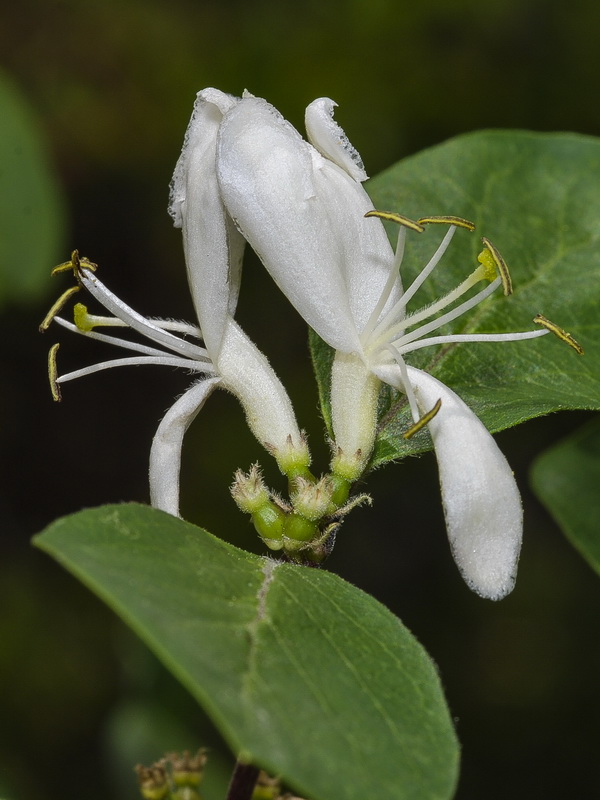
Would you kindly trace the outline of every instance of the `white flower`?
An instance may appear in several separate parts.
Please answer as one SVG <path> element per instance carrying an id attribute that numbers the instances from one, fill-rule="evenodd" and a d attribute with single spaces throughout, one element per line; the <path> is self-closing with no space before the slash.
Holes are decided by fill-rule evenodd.
<path id="1" fill-rule="evenodd" d="M 332 117 L 334 103 L 324 97 L 310 104 L 305 115 L 309 143 L 265 101 L 247 94 L 224 113 L 217 139 L 216 174 L 225 208 L 279 286 L 311 327 L 337 351 L 332 374 L 331 400 L 336 452 L 332 471 L 352 481 L 360 475 L 367 463 L 375 438 L 377 399 L 381 380 L 406 394 L 415 424 L 409 435 L 428 423 L 437 456 L 448 533 L 454 557 L 468 585 L 484 597 L 499 599 L 513 588 L 522 535 L 522 511 L 518 490 L 508 464 L 482 423 L 450 389 L 426 373 L 407 365 L 404 356 L 422 347 L 469 341 L 513 341 L 546 335 L 550 324 L 542 330 L 499 334 L 432 334 L 488 298 L 503 282 L 506 294 L 510 291 L 508 272 L 496 248 L 486 239 L 479 266 L 456 290 L 428 306 L 408 314 L 407 304 L 440 261 L 458 227 L 473 227 L 459 218 L 434 217 L 413 222 L 397 215 L 376 213 L 361 183 L 366 177 L 360 158 Z M 403 293 L 399 272 L 408 228 L 422 232 L 424 225 L 444 222 L 449 227 L 444 239 L 412 285 Z M 401 224 L 395 253 L 377 216 L 394 219 Z M 482 279 L 490 282 L 467 300 L 457 301 Z"/>
<path id="2" fill-rule="evenodd" d="M 95 265 L 74 253 L 71 260 L 54 271 L 74 270 L 79 285 L 67 291 L 51 309 L 41 327 L 45 330 L 52 321 L 74 332 L 133 351 L 136 355 L 103 362 L 59 376 L 56 367 L 56 345 L 50 351 L 50 376 L 55 398 L 59 398 L 59 386 L 70 380 L 115 366 L 152 364 L 184 368 L 203 377 L 178 398 L 160 423 L 152 444 L 150 460 L 150 490 L 152 505 L 175 515 L 179 514 L 179 476 L 182 442 L 185 431 L 214 389 L 220 386 L 236 395 L 243 407 L 250 427 L 258 439 L 275 457 L 282 471 L 289 475 L 303 474 L 310 461 L 305 439 L 298 428 L 292 407 L 284 388 L 264 356 L 233 320 L 239 288 L 244 241 L 222 205 L 217 184 L 215 151 L 219 126 L 224 112 L 236 104 L 236 100 L 215 89 L 199 93 L 171 186 L 170 212 L 183 231 L 184 248 L 190 287 L 199 325 L 143 317 L 113 294 L 97 277 Z M 79 288 L 85 289 L 108 311 L 110 316 L 92 316 L 81 303 L 75 306 L 75 324 L 56 315 Z M 127 327 L 150 341 L 151 345 L 97 332 L 96 327 Z"/>

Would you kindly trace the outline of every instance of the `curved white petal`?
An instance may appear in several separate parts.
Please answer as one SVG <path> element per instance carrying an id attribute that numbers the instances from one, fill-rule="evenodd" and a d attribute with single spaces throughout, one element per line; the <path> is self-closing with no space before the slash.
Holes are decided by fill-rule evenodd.
<path id="1" fill-rule="evenodd" d="M 185 135 L 183 149 L 176 166 L 171 185 L 169 212 L 172 216 L 176 227 L 182 227 L 184 247 L 190 290 L 206 346 L 214 361 L 218 356 L 227 315 L 235 313 L 241 277 L 241 266 L 245 241 L 227 214 L 220 196 L 216 173 L 216 148 L 218 131 L 224 114 L 240 100 L 215 89 L 206 89 L 198 93 L 191 119 Z"/>
<path id="2" fill-rule="evenodd" d="M 281 289 L 309 324 L 334 348 L 349 352 L 359 347 L 357 332 L 349 305 L 349 293 L 344 269 L 347 231 L 341 231 L 339 224 L 331 227 L 335 211 L 329 207 L 331 199 L 316 188 L 312 154 L 355 187 L 361 188 L 336 166 L 322 158 L 275 109 L 262 99 L 249 97 L 243 99 L 226 114 L 220 129 L 217 156 L 217 172 L 222 196 L 229 213 Z M 345 199 L 337 201 L 339 208 L 346 209 Z"/>
<path id="3" fill-rule="evenodd" d="M 198 381 L 180 397 L 176 401 L 167 412 L 161 421 L 152 442 L 150 457 L 149 474 L 151 505 L 175 516 L 179 516 L 179 480 L 183 437 L 189 426 L 203 406 L 208 397 L 220 382 L 220 378 L 211 378 Z"/>
<path id="4" fill-rule="evenodd" d="M 372 202 L 363 187 L 339 168 L 313 150 L 312 155 L 315 188 L 320 202 L 320 212 L 327 221 L 323 229 L 323 236 L 337 239 L 340 252 L 340 269 L 344 276 L 350 312 L 359 333 L 364 329 L 386 286 L 394 261 L 394 254 L 381 220 L 377 218 L 365 218 L 365 214 L 374 208 Z M 401 282 L 399 273 L 384 307 L 386 309 L 398 300 L 402 292 Z"/>
<path id="5" fill-rule="evenodd" d="M 455 560 L 467 584 L 483 597 L 498 600 L 510 592 L 514 586 L 522 536 L 522 507 L 519 492 L 510 467 L 490 434 L 482 423 L 458 396 L 442 383 L 421 370 L 408 367 L 408 375 L 424 413 L 430 410 L 439 398 L 442 402 L 441 409 L 429 424 L 438 462 L 443 502 L 449 539 Z"/>
<path id="6" fill-rule="evenodd" d="M 335 163 L 347 172 L 355 181 L 362 182 L 368 178 L 359 154 L 350 142 L 344 131 L 335 121 L 333 117 L 333 111 L 337 104 L 333 100 L 324 97 L 314 100 L 307 108 L 305 114 L 305 125 L 308 138 L 311 143 L 321 154 Z"/>
<path id="7" fill-rule="evenodd" d="M 291 403 L 286 391 L 266 358 L 233 320 L 229 320 L 225 333 L 219 361 L 217 367 L 223 381 L 222 385 L 238 398 L 244 409 L 249 426 L 256 437 L 278 460 L 290 447 L 305 450 L 303 439 L 299 430 Z"/>

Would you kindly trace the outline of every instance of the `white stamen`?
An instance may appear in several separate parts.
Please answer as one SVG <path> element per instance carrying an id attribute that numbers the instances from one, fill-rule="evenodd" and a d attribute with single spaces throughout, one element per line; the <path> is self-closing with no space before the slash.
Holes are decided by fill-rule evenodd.
<path id="1" fill-rule="evenodd" d="M 391 270 L 389 276 L 379 299 L 369 318 L 365 327 L 359 337 L 363 346 L 368 339 L 376 325 L 379 317 L 398 279 L 399 272 L 404 254 L 407 230 L 404 226 L 400 226 L 394 258 Z"/>
<path id="2" fill-rule="evenodd" d="M 380 331 L 395 322 L 403 321 L 404 313 L 407 304 L 440 261 L 448 247 L 456 230 L 456 226 L 451 226 L 434 254 L 428 263 L 402 296 L 386 314 L 380 322 L 376 325 L 371 326 L 370 334 L 373 330 L 374 335 L 373 338 L 377 337 Z M 378 304 L 378 315 L 388 297 L 386 297 L 380 309 Z M 436 313 L 433 305 L 430 313 Z M 389 287 L 388 295 L 391 290 L 392 286 Z M 400 267 L 400 262 L 398 262 L 398 270 Z M 405 231 L 404 227 L 400 231 Z M 448 303 L 453 301 L 448 299 Z"/>
<path id="3" fill-rule="evenodd" d="M 82 377 L 104 370 L 119 366 L 155 365 L 168 366 L 187 369 L 191 372 L 196 373 L 202 373 L 215 374 L 214 366 L 207 364 L 201 364 L 197 361 L 169 356 L 140 356 L 136 357 L 126 357 L 103 362 L 68 373 L 57 378 L 57 383 L 61 384 Z"/>
<path id="4" fill-rule="evenodd" d="M 399 368 L 402 383 L 398 383 L 395 388 L 405 392 L 408 401 L 413 419 L 416 424 L 420 420 L 421 414 L 413 388 L 408 376 L 407 366 L 398 348 L 392 344 L 388 344 L 387 349 L 393 356 Z"/>
<path id="5" fill-rule="evenodd" d="M 70 331 L 86 337 L 147 355 L 165 356 L 165 352 L 156 348 L 150 347 L 146 345 L 94 331 L 86 331 L 82 330 L 72 323 L 60 317 L 55 317 L 53 320 L 63 327 Z"/>
<path id="6" fill-rule="evenodd" d="M 425 347 L 444 344 L 470 342 L 494 342 L 515 341 L 538 338 L 550 332 L 546 330 L 531 331 L 514 333 L 484 334 L 486 333 L 464 334 L 457 334 L 453 335 L 432 337 L 419 341 L 413 345 L 401 346 L 397 349 L 403 354 L 415 351 Z"/>
<path id="7" fill-rule="evenodd" d="M 404 306 L 409 302 L 420 287 L 433 271 L 442 258 L 450 244 L 456 230 L 456 226 L 452 224 L 431 259 L 414 281 L 407 289 L 403 296 L 398 303 L 398 306 L 401 302 Z"/>
<path id="8" fill-rule="evenodd" d="M 459 317 L 477 305 L 494 292 L 501 282 L 499 277 L 484 289 L 471 298 L 445 314 L 418 328 L 411 333 L 400 337 L 392 342 L 397 346 L 402 347 L 408 343 L 420 338 L 430 332 Z M 386 332 L 386 336 L 392 336 L 396 333 L 404 329 L 405 325 L 393 326 L 390 330 Z"/>
<path id="9" fill-rule="evenodd" d="M 82 269 L 79 274 L 83 285 L 106 309 L 125 322 L 128 326 L 152 340 L 176 352 L 183 352 L 187 355 L 200 358 L 206 355 L 206 351 L 202 348 L 178 338 L 155 324 L 135 311 L 122 301 L 100 282 L 98 278 L 88 270 Z"/>

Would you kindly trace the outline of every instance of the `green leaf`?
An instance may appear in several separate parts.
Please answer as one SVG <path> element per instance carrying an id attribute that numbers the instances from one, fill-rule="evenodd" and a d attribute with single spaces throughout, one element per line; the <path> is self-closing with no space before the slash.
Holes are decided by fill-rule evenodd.
<path id="1" fill-rule="evenodd" d="M 587 351 L 582 358 L 552 334 L 533 341 L 451 345 L 444 348 L 427 348 L 407 355 L 408 363 L 426 369 L 459 394 L 493 433 L 557 409 L 600 408 L 600 328 L 598 321 L 600 290 L 600 140 L 571 134 L 537 134 L 525 132 L 495 131 L 463 135 L 401 162 L 372 180 L 367 187 L 377 209 L 397 211 L 412 218 L 450 213 L 475 222 L 476 233 L 458 230 L 449 251 L 416 295 L 411 311 L 449 292 L 475 268 L 483 234 L 493 242 L 510 266 L 515 294 L 506 298 L 499 292 L 441 332 L 504 332 L 537 329 L 531 320 L 539 312 L 572 333 Z M 412 423 L 404 402 L 400 408 L 389 394 L 383 400 L 380 432 L 371 466 L 432 448 L 426 429 L 407 441 L 401 435 Z M 423 234 L 409 232 L 402 272 L 406 288 L 431 257 L 446 228 L 430 224 Z M 315 345 L 315 334 L 311 337 L 321 395 L 325 400 L 324 419 L 328 420 L 328 374 L 323 354 L 326 345 Z M 397 227 L 389 226 L 390 237 L 395 240 Z"/>
<path id="2" fill-rule="evenodd" d="M 0 303 L 33 301 L 42 295 L 49 285 L 50 270 L 56 263 L 64 226 L 63 200 L 39 131 L 39 124 L 16 87 L 0 72 L 0 198 Z"/>
<path id="3" fill-rule="evenodd" d="M 539 456 L 533 464 L 531 475 L 532 486 L 539 499 L 544 504 L 570 541 L 596 572 L 600 573 L 600 530 L 598 524 L 600 517 L 600 420 L 596 419 Z"/>
<path id="4" fill-rule="evenodd" d="M 380 800 L 432 800 L 452 797 L 457 771 L 457 744 L 435 667 L 421 646 L 389 611 L 365 593 L 323 570 L 287 564 L 245 553 L 192 525 L 148 507 L 130 504 L 88 510 L 57 521 L 34 541 L 92 589 L 128 623 L 196 697 L 236 752 L 277 774 L 310 800 L 361 800 L 375 796 Z"/>

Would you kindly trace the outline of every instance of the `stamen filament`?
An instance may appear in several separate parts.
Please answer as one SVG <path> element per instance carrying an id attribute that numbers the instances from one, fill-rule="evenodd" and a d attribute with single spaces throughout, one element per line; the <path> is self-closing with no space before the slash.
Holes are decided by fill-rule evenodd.
<path id="1" fill-rule="evenodd" d="M 408 288 L 401 299 L 404 306 L 409 302 L 417 291 L 439 263 L 444 254 L 451 242 L 456 230 L 456 226 L 452 224 L 429 262 L 413 282 Z"/>
<path id="2" fill-rule="evenodd" d="M 45 332 L 49 327 L 53 320 L 70 298 L 76 293 L 80 291 L 80 286 L 73 286 L 65 291 L 52 306 L 38 328 L 40 332 Z"/>
<path id="3" fill-rule="evenodd" d="M 360 335 L 360 339 L 363 344 L 367 341 L 372 332 L 383 309 L 398 279 L 400 269 L 404 254 L 406 238 L 406 227 L 402 226 L 399 230 L 393 265 L 381 295 L 366 324 Z"/>
<path id="4" fill-rule="evenodd" d="M 184 359 L 173 356 L 152 357 L 148 356 L 140 356 L 136 357 L 126 357 L 102 362 L 68 373 L 57 378 L 55 383 L 60 384 L 104 370 L 114 367 L 121 366 L 153 365 L 166 366 L 170 366 L 188 369 L 191 373 L 215 374 L 215 370 L 211 364 L 201 365 L 195 360 Z"/>
<path id="5" fill-rule="evenodd" d="M 436 402 L 431 410 L 427 412 L 411 427 L 403 434 L 403 438 L 407 440 L 411 438 L 420 430 L 424 427 L 436 416 L 440 409 L 442 404 L 441 397 Z"/>
<path id="6" fill-rule="evenodd" d="M 459 297 L 478 281 L 482 279 L 483 271 L 479 267 L 461 284 L 452 292 L 435 303 L 408 317 L 400 316 L 400 321 L 385 331 L 386 326 L 390 325 L 404 310 L 407 304 L 440 261 L 449 245 L 457 228 L 453 225 L 449 230 L 426 266 L 400 299 L 377 325 L 374 330 L 372 338 L 376 338 L 383 329 L 385 338 L 390 330 L 396 333 L 417 322 L 437 312 Z M 411 324 L 410 319 L 416 320 Z"/>
<path id="7" fill-rule="evenodd" d="M 106 343 L 149 355 L 165 355 L 164 351 L 136 342 L 106 334 L 104 334 L 94 331 L 89 331 L 83 330 L 74 324 L 60 317 L 56 317 L 55 322 L 72 332 Z M 204 361 L 210 361 L 207 352 L 205 351 Z M 189 358 L 200 361 L 195 355 Z"/>
<path id="8" fill-rule="evenodd" d="M 401 377 L 401 384 L 394 387 L 405 392 L 414 422 L 417 423 L 421 415 L 413 388 L 408 376 L 408 371 L 404 360 L 398 348 L 392 344 L 388 344 L 387 349 L 392 355 L 398 366 Z"/>
<path id="9" fill-rule="evenodd" d="M 539 314 L 533 319 L 534 323 L 542 325 L 547 331 L 551 332 L 575 350 L 580 355 L 584 355 L 584 348 L 576 341 L 572 335 L 544 316 Z"/>
<path id="10" fill-rule="evenodd" d="M 502 333 L 494 334 L 490 333 L 460 334 L 432 337 L 417 342 L 411 345 L 398 347 L 399 351 L 404 355 L 422 348 L 432 346 L 453 343 L 476 342 L 493 342 L 516 341 L 538 338 L 551 331 L 548 330 L 539 331 L 532 331 L 513 333 Z"/>
<path id="11" fill-rule="evenodd" d="M 415 340 L 420 338 L 430 332 L 459 317 L 481 302 L 494 292 L 501 282 L 501 278 L 499 276 L 497 279 L 471 298 L 445 314 L 418 328 L 411 333 L 400 337 L 392 343 L 397 347 L 401 347 Z M 402 331 L 405 326 L 398 326 Z M 393 334 L 393 329 L 387 333 Z"/>
<path id="12" fill-rule="evenodd" d="M 135 311 L 122 301 L 98 280 L 96 276 L 86 270 L 81 270 L 80 277 L 83 285 L 106 309 L 125 322 L 128 326 L 157 343 L 161 344 L 176 352 L 183 352 L 188 356 L 202 358 L 206 352 L 204 349 L 178 338 L 155 324 Z"/>

